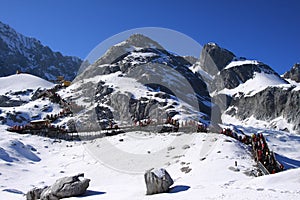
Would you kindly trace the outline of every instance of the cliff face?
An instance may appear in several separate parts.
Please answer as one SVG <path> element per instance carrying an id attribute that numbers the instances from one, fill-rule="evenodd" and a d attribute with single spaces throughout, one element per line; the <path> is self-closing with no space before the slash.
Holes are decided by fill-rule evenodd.
<path id="1" fill-rule="evenodd" d="M 300 91 L 292 87 L 287 88 L 273 87 L 268 87 L 268 88 L 260 92 L 253 96 L 246 97 L 242 97 L 234 98 L 231 103 L 230 107 L 226 112 L 226 114 L 237 117 L 238 119 L 243 120 L 251 117 L 255 117 L 257 119 L 265 121 L 271 121 L 277 118 L 281 118 L 285 119 L 288 123 L 293 124 L 293 130 L 298 130 L 299 134 L 300 122 L 300 115 L 299 117 L 300 109 L 299 105 L 300 99 Z M 277 124 L 271 124 L 272 128 L 277 128 Z"/>

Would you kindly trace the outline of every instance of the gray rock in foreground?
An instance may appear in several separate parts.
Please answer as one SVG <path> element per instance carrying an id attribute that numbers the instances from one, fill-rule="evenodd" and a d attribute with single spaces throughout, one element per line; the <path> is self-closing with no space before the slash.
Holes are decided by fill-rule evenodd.
<path id="1" fill-rule="evenodd" d="M 89 186 L 90 179 L 83 178 L 85 174 L 78 174 L 78 175 L 67 177 L 62 178 L 57 180 L 53 185 L 42 189 L 40 188 L 35 188 L 29 191 L 26 195 L 27 200 L 34 200 L 38 199 L 45 200 L 58 200 L 64 198 L 70 197 L 77 196 L 84 194 Z"/>
<path id="2" fill-rule="evenodd" d="M 174 182 L 170 175 L 169 174 L 165 169 L 161 168 L 162 169 L 152 169 L 148 171 L 144 174 L 145 181 L 147 189 L 147 193 L 145 194 L 149 195 L 161 193 L 168 192 L 169 188 Z"/>

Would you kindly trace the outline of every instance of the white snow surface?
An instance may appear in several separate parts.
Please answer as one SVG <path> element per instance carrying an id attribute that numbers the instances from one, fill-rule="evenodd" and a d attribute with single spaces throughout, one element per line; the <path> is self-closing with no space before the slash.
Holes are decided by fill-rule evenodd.
<path id="1" fill-rule="evenodd" d="M 257 65 L 259 64 L 259 62 L 255 60 L 239 60 L 237 61 L 233 61 L 228 64 L 224 69 L 229 69 L 233 67 L 240 66 L 248 64 L 252 64 Z"/>
<path id="2" fill-rule="evenodd" d="M 78 142 L 56 141 L 52 139 L 29 135 L 21 135 L 5 131 L 6 126 L 0 126 L 1 131 L 0 140 L 0 199 L 11 200 L 20 200 L 25 198 L 22 194 L 34 187 L 40 187 L 53 184 L 58 178 L 83 172 L 86 178 L 91 178 L 90 185 L 86 194 L 81 198 L 89 200 L 98 199 L 140 199 L 171 199 L 221 199 L 299 199 L 300 191 L 300 168 L 292 169 L 273 175 L 258 177 L 248 176 L 244 173 L 253 169 L 254 162 L 248 148 L 235 140 L 219 134 L 207 133 L 195 133 L 189 136 L 193 140 L 184 140 L 185 134 L 159 134 L 138 132 L 123 134 L 107 138 L 103 138 L 84 142 Z M 145 156 L 143 166 L 156 166 L 150 155 L 156 152 L 164 145 L 167 150 L 160 155 L 163 160 L 168 158 L 169 162 L 161 165 L 167 170 L 175 182 L 170 193 L 147 196 L 143 173 L 130 173 L 122 171 L 123 167 L 119 165 L 119 169 L 114 169 L 97 157 L 96 153 L 103 152 L 112 160 L 121 159 L 129 165 L 135 160 L 117 157 L 113 149 L 106 149 L 104 144 L 108 142 L 116 148 L 133 154 Z M 300 137 L 295 135 L 286 135 L 279 132 L 270 132 L 267 136 L 267 140 L 280 155 L 285 155 L 299 164 Z M 163 142 L 166 140 L 172 140 L 177 137 L 184 142 L 173 145 L 169 150 L 168 145 Z M 184 167 L 192 169 L 188 174 L 180 170 Z M 185 144 L 191 147 L 184 151 L 180 151 Z M 243 129 L 247 133 L 258 130 L 250 129 Z M 151 147 L 151 154 L 147 153 Z M 238 166 L 234 167 L 237 160 Z M 281 149 L 279 145 L 285 145 Z M 89 147 L 92 146 L 100 151 Z M 145 167 L 144 171 L 150 169 Z M 68 199 L 79 199 L 75 197 Z"/>
<path id="3" fill-rule="evenodd" d="M 273 86 L 286 87 L 290 87 L 290 85 L 285 83 L 282 79 L 274 74 L 269 74 L 262 72 L 261 73 L 255 72 L 254 77 L 253 79 L 250 79 L 244 83 L 242 83 L 237 87 L 233 89 L 228 89 L 226 88 L 220 91 L 219 92 L 219 93 L 226 94 L 232 96 L 240 92 L 244 93 L 246 97 L 247 96 L 252 96 L 261 91 L 262 91 L 268 87 Z"/>
<path id="4" fill-rule="evenodd" d="M 50 88 L 54 86 L 54 84 L 47 81 L 41 78 L 28 74 L 17 74 L 9 76 L 5 77 L 0 77 L 0 86 L 1 84 L 0 90 L 0 94 L 5 94 L 6 92 L 15 91 L 20 91 L 28 89 L 36 89 L 40 87 L 43 88 Z"/>

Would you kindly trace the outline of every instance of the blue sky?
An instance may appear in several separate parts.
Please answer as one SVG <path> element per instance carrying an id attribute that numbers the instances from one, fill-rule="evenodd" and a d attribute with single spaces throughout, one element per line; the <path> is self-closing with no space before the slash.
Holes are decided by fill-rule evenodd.
<path id="1" fill-rule="evenodd" d="M 249 1 L 217 0 L 206 1 L 196 0 L 154 0 L 150 1 L 134 0 L 113 0 L 109 1 L 91 0 L 4 0 L 0 0 L 0 21 L 8 24 L 22 34 L 37 38 L 44 44 L 56 51 L 60 51 L 66 55 L 73 55 L 85 58 L 93 48 L 106 39 L 121 32 L 131 29 L 143 27 L 162 27 L 175 30 L 187 35 L 202 45 L 208 42 L 215 42 L 221 46 L 230 50 L 239 56 L 260 60 L 274 68 L 277 72 L 281 74 L 291 68 L 293 64 L 300 61 L 300 4 L 298 0 L 265 1 L 253 0 Z"/>

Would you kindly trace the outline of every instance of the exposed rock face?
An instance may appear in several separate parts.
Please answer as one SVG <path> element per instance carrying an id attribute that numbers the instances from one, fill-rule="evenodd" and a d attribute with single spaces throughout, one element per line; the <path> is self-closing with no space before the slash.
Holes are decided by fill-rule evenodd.
<path id="1" fill-rule="evenodd" d="M 290 70 L 283 75 L 284 78 L 293 80 L 299 83 L 300 83 L 300 63 L 296 63 L 291 69 L 292 70 Z"/>
<path id="2" fill-rule="evenodd" d="M 37 188 L 35 188 L 29 191 L 26 195 L 27 200 L 34 200 L 38 199 L 45 200 L 58 200 L 64 198 L 72 197 L 84 194 L 86 191 L 89 185 L 90 179 L 86 179 L 80 180 L 81 177 L 84 177 L 84 174 L 80 174 L 73 176 L 69 177 L 65 177 L 57 180 L 52 186 L 41 189 Z"/>
<path id="3" fill-rule="evenodd" d="M 276 118 L 281 117 L 287 120 L 288 123 L 294 124 L 294 130 L 300 130 L 300 115 L 299 117 L 300 109 L 299 105 L 300 99 L 300 94 L 299 90 L 294 90 L 294 87 L 287 88 L 273 87 L 268 87 L 268 88 L 260 92 L 253 96 L 249 97 L 244 97 L 244 96 L 232 99 L 231 107 L 226 113 L 232 116 L 234 116 L 242 120 L 253 116 L 257 119 L 266 121 L 270 121 Z"/>
<path id="4" fill-rule="evenodd" d="M 47 80 L 56 80 L 56 76 L 64 76 L 66 80 L 73 80 L 75 77 L 80 66 L 82 61 L 78 57 L 64 56 L 59 52 L 53 52 L 49 47 L 41 45 L 41 42 L 33 38 L 26 37 L 18 33 L 13 29 L 7 25 L 0 22 L 0 65 L 1 69 L 0 76 L 5 76 L 15 74 L 17 70 L 35 75 L 43 78 Z"/>
<path id="5" fill-rule="evenodd" d="M 220 71 L 225 68 L 227 64 L 228 64 L 234 59 L 235 55 L 231 52 L 218 46 L 217 44 L 213 43 L 208 43 L 203 47 L 200 58 L 200 64 L 201 68 L 210 74 L 213 75 L 217 74 Z"/>
<path id="6" fill-rule="evenodd" d="M 170 175 L 169 174 L 165 169 L 161 168 L 162 169 L 158 169 L 154 170 L 154 169 L 147 171 L 144 175 L 147 190 L 146 194 L 149 195 L 161 193 L 168 192 L 168 191 L 170 187 L 174 182 Z"/>

